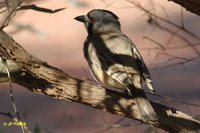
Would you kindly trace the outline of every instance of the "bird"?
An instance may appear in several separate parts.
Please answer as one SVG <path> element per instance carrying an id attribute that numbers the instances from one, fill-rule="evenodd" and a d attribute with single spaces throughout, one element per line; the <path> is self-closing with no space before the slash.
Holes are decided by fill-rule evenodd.
<path id="1" fill-rule="evenodd" d="M 145 83 L 153 94 L 155 91 L 150 74 L 139 51 L 136 46 L 121 30 L 121 25 L 118 16 L 112 12 L 108 10 L 102 9 L 93 9 L 85 15 L 81 15 L 74 18 L 76 20 L 80 22 L 84 23 L 85 27 L 87 31 L 88 35 L 84 43 L 83 52 L 84 52 L 84 56 L 89 66 L 92 75 L 95 80 L 101 85 L 106 88 L 113 88 L 127 94 L 132 96 L 135 100 L 141 120 L 145 122 L 152 121 L 157 121 L 158 119 L 155 111 L 143 90 Z"/>

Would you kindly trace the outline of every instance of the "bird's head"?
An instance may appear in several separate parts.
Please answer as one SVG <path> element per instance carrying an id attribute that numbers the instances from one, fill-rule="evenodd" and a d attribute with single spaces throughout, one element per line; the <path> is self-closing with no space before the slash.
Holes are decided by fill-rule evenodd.
<path id="1" fill-rule="evenodd" d="M 102 33 L 113 32 L 120 31 L 120 25 L 119 18 L 113 13 L 111 11 L 99 9 L 94 9 L 87 13 L 87 15 L 83 15 L 75 17 L 75 20 L 79 21 L 84 23 L 89 34 L 97 34 Z"/>

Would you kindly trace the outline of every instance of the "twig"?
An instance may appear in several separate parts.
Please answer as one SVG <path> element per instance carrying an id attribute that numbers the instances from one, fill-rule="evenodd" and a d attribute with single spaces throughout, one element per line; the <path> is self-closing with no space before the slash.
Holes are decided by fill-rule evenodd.
<path id="1" fill-rule="evenodd" d="M 150 15 L 156 18 L 157 19 L 158 19 L 170 25 L 180 29 L 194 38 L 197 38 L 195 39 L 200 40 L 200 37 L 199 37 L 191 32 L 185 28 L 181 26 L 178 25 L 178 24 L 171 22 L 173 21 L 167 20 L 166 19 L 161 17 L 146 9 L 139 4 L 131 0 L 125 0 L 128 2 L 134 5 L 141 10 Z"/>
<path id="2" fill-rule="evenodd" d="M 17 116 L 17 122 L 21 122 L 21 118 L 17 109 L 15 102 L 14 95 L 13 97 L 12 83 L 10 73 L 7 66 L 5 57 L 4 60 L 1 56 L 0 58 L 0 64 L 1 62 L 4 66 L 6 70 L 7 75 L 9 80 L 10 92 L 10 96 L 12 103 L 12 105 L 14 109 L 13 115 L 14 114 L 18 115 Z M 25 132 L 23 125 L 20 125 L 22 132 L 22 133 L 26 133 Z"/>
<path id="3" fill-rule="evenodd" d="M 160 46 L 158 47 L 162 50 L 165 50 L 165 47 L 160 43 L 159 43 L 151 38 L 146 36 L 143 36 L 143 39 L 146 39 L 152 42 L 158 46 Z"/>
<path id="4" fill-rule="evenodd" d="M 184 30 L 185 28 L 184 20 L 183 7 L 180 7 L 181 9 L 181 26 Z"/>

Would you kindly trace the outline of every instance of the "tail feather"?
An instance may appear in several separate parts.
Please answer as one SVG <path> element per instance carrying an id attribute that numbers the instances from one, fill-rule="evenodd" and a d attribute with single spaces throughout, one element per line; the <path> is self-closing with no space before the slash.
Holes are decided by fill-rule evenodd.
<path id="1" fill-rule="evenodd" d="M 154 110 L 150 102 L 147 98 L 145 92 L 141 89 L 133 88 L 128 89 L 130 90 L 132 95 L 134 96 L 136 103 L 136 104 L 138 108 L 139 113 L 141 118 L 144 122 L 151 121 L 157 121 L 158 119 L 158 118 L 155 111 Z"/>
<path id="2" fill-rule="evenodd" d="M 153 121 L 157 121 L 158 119 L 158 118 L 150 102 L 148 102 L 150 101 L 142 97 L 137 97 L 135 98 L 136 102 L 139 112 L 141 118 L 144 122 Z"/>

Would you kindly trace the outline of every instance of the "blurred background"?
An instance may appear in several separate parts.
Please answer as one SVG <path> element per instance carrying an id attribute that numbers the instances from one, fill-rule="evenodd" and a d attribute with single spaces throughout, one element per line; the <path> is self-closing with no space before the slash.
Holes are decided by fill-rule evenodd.
<path id="1" fill-rule="evenodd" d="M 122 31 L 133 40 L 140 51 L 149 69 L 156 88 L 156 92 L 160 97 L 149 95 L 152 100 L 159 102 L 165 105 L 173 107 L 198 118 L 200 113 L 200 106 L 196 106 L 189 104 L 192 103 L 199 105 L 200 95 L 200 62 L 199 58 L 200 52 L 200 17 L 187 11 L 176 4 L 168 1 L 146 0 L 52 0 L 31 0 L 22 4 L 35 4 L 40 7 L 51 9 L 66 8 L 66 9 L 53 14 L 44 13 L 32 10 L 19 10 L 9 24 L 4 30 L 17 42 L 28 51 L 37 57 L 51 65 L 61 69 L 74 77 L 87 80 L 92 79 L 88 70 L 88 66 L 83 56 L 83 43 L 87 35 L 84 25 L 74 20 L 75 17 L 86 13 L 93 9 L 106 9 L 111 11 L 119 17 L 122 27 Z M 16 104 L 23 121 L 27 122 L 28 127 L 35 133 L 99 133 L 103 132 L 108 133 L 141 133 L 145 132 L 150 133 L 166 133 L 163 130 L 157 129 L 125 117 L 122 121 L 122 117 L 98 110 L 81 104 L 64 101 L 56 100 L 50 97 L 33 93 L 18 85 L 14 84 L 13 87 Z M 9 94 L 9 83 L 0 83 L 0 112 L 13 112 L 12 103 Z M 20 127 L 4 127 L 1 122 L 12 121 L 10 118 L 0 115 L 0 133 L 21 133 Z M 5 14 L 1 16 L 1 20 Z M 185 101 L 185 104 L 180 101 Z"/>

